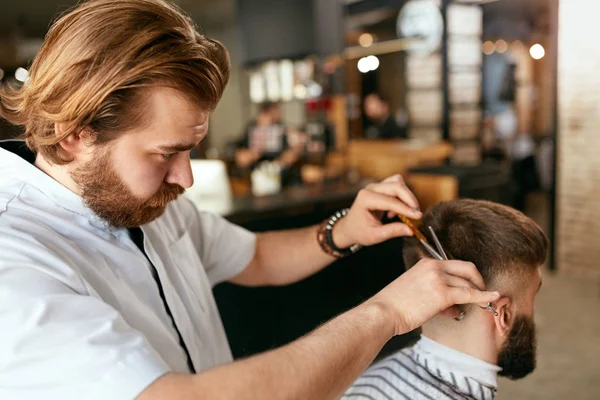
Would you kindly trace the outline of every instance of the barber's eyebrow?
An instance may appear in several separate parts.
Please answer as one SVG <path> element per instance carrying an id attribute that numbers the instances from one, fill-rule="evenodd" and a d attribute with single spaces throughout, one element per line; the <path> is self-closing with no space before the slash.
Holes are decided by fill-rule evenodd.
<path id="1" fill-rule="evenodd" d="M 178 152 L 187 151 L 192 149 L 197 146 L 197 143 L 172 143 L 174 144 L 161 145 L 157 147 L 160 151 L 171 152 Z"/>

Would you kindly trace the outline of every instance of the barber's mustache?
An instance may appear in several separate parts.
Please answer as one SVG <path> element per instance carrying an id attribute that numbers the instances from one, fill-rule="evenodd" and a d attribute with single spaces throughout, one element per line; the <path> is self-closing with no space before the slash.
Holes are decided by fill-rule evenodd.
<path id="1" fill-rule="evenodd" d="M 147 201 L 147 205 L 151 207 L 164 207 L 170 202 L 177 199 L 179 196 L 185 192 L 185 189 L 181 186 L 177 184 L 163 183 L 157 192 Z"/>

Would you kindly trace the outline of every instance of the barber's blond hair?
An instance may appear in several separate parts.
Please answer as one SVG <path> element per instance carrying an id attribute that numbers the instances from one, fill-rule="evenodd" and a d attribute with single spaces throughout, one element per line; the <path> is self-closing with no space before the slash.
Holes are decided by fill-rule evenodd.
<path id="1" fill-rule="evenodd" d="M 86 130 L 93 132 L 96 143 L 105 143 L 117 137 L 119 133 L 140 125 L 144 119 L 144 89 L 155 86 L 167 86 L 178 90 L 198 105 L 208 110 L 213 109 L 219 101 L 229 78 L 230 64 L 228 53 L 222 44 L 199 33 L 191 20 L 181 10 L 163 0 L 92 0 L 81 4 L 60 18 L 53 24 L 31 66 L 29 79 L 21 88 L 7 87 L 0 89 L 0 115 L 13 124 L 24 127 L 24 138 L 31 149 L 40 153 L 51 163 L 64 164 L 71 161 L 58 144 L 71 134 Z M 67 129 L 55 132 L 55 123 L 62 123 Z"/>

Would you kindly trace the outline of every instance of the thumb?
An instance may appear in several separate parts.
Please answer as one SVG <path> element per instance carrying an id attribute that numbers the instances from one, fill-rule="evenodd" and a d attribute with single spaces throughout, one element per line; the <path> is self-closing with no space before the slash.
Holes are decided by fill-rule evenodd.
<path id="1" fill-rule="evenodd" d="M 399 182 L 403 182 L 404 180 L 400 174 L 396 174 L 387 178 L 382 181 L 384 183 Z"/>
<path id="2" fill-rule="evenodd" d="M 379 227 L 375 228 L 376 236 L 380 241 L 384 241 L 392 238 L 404 236 L 413 236 L 413 232 L 409 227 L 404 224 L 400 222 L 396 222 L 392 223 L 386 224 Z"/>

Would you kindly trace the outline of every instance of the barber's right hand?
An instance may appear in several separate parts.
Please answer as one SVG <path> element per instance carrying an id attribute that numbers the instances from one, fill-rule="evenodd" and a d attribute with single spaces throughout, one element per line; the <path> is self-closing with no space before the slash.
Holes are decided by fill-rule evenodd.
<path id="1" fill-rule="evenodd" d="M 480 303 L 486 303 L 498 300 L 501 295 L 497 292 L 484 292 L 485 284 L 479 272 L 473 263 L 452 260 L 448 261 L 439 261 L 431 259 L 423 259 L 377 294 L 366 302 L 380 305 L 387 314 L 388 319 L 393 326 L 393 334 L 397 335 L 406 333 L 421 326 L 426 322 L 441 312 L 450 316 L 455 312 L 458 316 L 458 311 L 454 306 L 459 304 Z"/>

